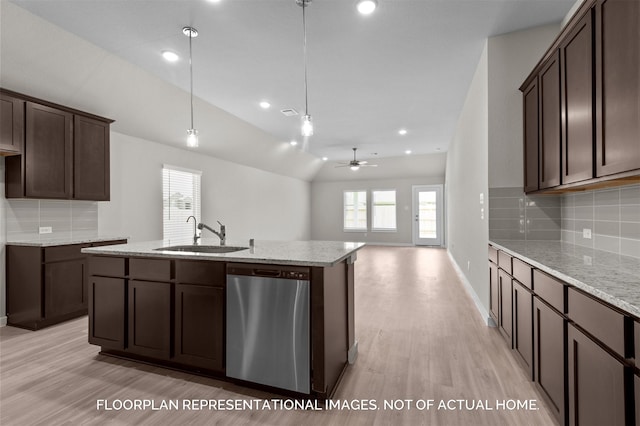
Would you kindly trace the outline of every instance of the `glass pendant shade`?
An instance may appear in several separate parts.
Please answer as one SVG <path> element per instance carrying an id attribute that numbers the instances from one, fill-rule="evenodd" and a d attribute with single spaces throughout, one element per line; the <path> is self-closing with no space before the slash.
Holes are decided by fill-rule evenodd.
<path id="1" fill-rule="evenodd" d="M 190 129 L 188 130 L 187 131 L 187 146 L 193 148 L 198 147 L 199 144 L 198 139 L 198 131 L 195 129 Z"/>
<path id="2" fill-rule="evenodd" d="M 302 124 L 301 135 L 305 137 L 312 136 L 314 132 L 311 116 L 307 114 L 308 115 L 304 115 Z"/>

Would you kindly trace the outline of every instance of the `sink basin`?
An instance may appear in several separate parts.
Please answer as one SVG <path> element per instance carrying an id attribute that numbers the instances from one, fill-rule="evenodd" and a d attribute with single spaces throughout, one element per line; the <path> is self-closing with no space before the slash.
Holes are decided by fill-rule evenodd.
<path id="1" fill-rule="evenodd" d="M 166 251 L 188 252 L 207 253 L 227 253 L 239 251 L 244 250 L 249 248 L 247 247 L 221 246 L 203 245 L 179 245 L 177 246 L 162 247 L 153 250 Z"/>

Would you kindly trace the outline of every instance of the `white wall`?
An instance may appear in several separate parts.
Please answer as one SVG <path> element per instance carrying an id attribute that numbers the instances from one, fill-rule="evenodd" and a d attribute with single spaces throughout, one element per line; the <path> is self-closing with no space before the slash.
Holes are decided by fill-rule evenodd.
<path id="1" fill-rule="evenodd" d="M 397 179 L 362 180 L 319 182 L 314 181 L 311 185 L 311 238 L 315 240 L 356 241 L 372 243 L 407 245 L 412 245 L 412 185 L 421 185 L 440 184 L 444 183 L 444 176 L 440 177 L 432 177 Z M 384 190 L 388 189 L 396 189 L 397 218 L 397 232 L 344 232 L 343 227 L 343 191 L 348 190 L 367 190 L 369 199 L 371 195 L 371 190 Z M 368 223 L 371 227 L 371 212 L 369 208 L 368 213 Z"/>
<path id="2" fill-rule="evenodd" d="M 521 187 L 523 183 L 523 134 L 522 95 L 519 88 L 556 37 L 560 30 L 559 24 L 554 24 L 506 34 L 488 39 L 488 79 L 489 125 L 488 129 L 489 147 L 489 187 Z"/>
<path id="3" fill-rule="evenodd" d="M 486 44 L 471 84 L 448 151 L 446 171 L 446 193 L 448 217 L 447 229 L 448 251 L 463 275 L 463 282 L 468 285 L 472 297 L 474 297 L 484 320 L 488 322 L 489 293 L 487 259 L 488 225 L 487 216 L 488 172 L 488 50 Z M 486 201 L 482 207 L 479 199 L 481 193 Z M 484 208 L 484 218 L 481 218 L 480 208 Z"/>
<path id="4" fill-rule="evenodd" d="M 202 216 L 199 220 L 213 226 L 219 220 L 226 225 L 228 241 L 246 240 L 250 238 L 280 240 L 309 240 L 310 196 L 310 184 L 304 180 L 288 177 L 233 163 L 184 149 L 180 149 L 117 133 L 111 132 L 111 202 L 99 203 L 99 229 L 101 233 L 114 233 L 129 236 L 132 241 L 154 240 L 162 238 L 162 164 L 168 164 L 202 171 Z"/>

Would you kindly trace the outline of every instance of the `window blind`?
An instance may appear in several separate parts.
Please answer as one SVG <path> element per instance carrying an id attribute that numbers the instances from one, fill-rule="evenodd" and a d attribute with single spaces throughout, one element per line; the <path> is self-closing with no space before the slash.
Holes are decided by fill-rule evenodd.
<path id="1" fill-rule="evenodd" d="M 367 230 L 367 191 L 344 191 L 344 230 Z"/>
<path id="2" fill-rule="evenodd" d="M 163 240 L 182 240 L 193 236 L 193 222 L 187 223 L 187 218 L 193 214 L 199 222 L 201 215 L 201 171 L 187 169 L 164 164 L 162 172 L 163 177 Z"/>
<path id="3" fill-rule="evenodd" d="M 373 223 L 372 230 L 389 231 L 396 230 L 396 190 L 383 190 L 381 191 L 372 191 L 372 221 Z"/>

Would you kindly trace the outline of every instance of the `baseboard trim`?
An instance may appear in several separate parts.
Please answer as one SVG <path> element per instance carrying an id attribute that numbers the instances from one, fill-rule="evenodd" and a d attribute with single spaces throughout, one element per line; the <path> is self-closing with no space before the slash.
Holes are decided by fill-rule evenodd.
<path id="1" fill-rule="evenodd" d="M 472 299 L 478 311 L 481 316 L 483 321 L 487 326 L 492 327 L 497 326 L 483 305 L 477 295 L 477 294 L 466 277 L 462 270 L 449 250 L 447 248 L 447 253 L 456 272 L 462 283 L 464 288 L 467 293 Z"/>

